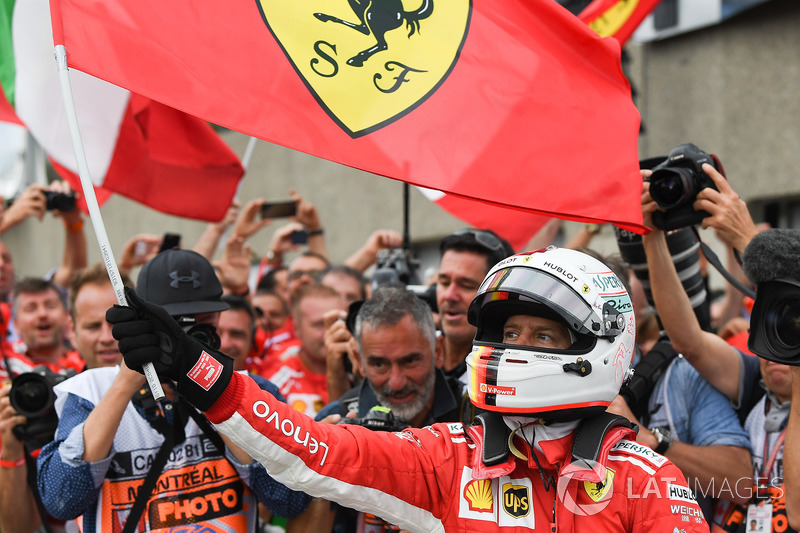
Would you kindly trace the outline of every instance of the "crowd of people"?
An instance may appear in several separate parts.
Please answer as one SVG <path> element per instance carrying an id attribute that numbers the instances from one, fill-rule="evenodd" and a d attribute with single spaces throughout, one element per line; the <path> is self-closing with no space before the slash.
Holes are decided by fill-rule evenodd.
<path id="1" fill-rule="evenodd" d="M 403 237 L 394 230 L 378 229 L 341 264 L 332 263 L 316 206 L 291 190 L 298 213 L 275 231 L 252 282 L 251 237 L 273 222 L 260 217 L 263 198 L 231 206 L 224 220 L 208 225 L 193 248 L 164 248 L 160 235 L 132 235 L 118 257 L 128 305 L 120 306 L 104 265 L 89 265 L 81 210 L 47 211 L 44 186 L 32 186 L 2 214 L 0 234 L 29 217 L 61 216 L 65 233 L 63 262 L 43 279 L 14 272 L 13 253 L 0 241 L 0 307 L 4 385 L 0 390 L 0 530 L 4 533 L 43 531 L 151 531 L 197 524 L 209 531 L 334 532 L 533 530 L 668 531 L 791 531 L 800 524 L 799 460 L 789 447 L 799 439 L 796 368 L 767 357 L 746 340 L 760 328 L 759 294 L 728 288 L 714 300 L 708 285 L 708 258 L 690 227 L 663 232 L 651 220 L 658 208 L 649 193 L 650 170 L 643 170 L 642 212 L 650 233 L 641 236 L 615 230 L 621 253 L 603 256 L 590 248 L 598 227 L 589 224 L 561 247 L 551 246 L 560 222 L 553 218 L 519 251 L 490 229 L 464 228 L 440 240 L 438 266 L 424 293 L 369 275 L 381 253 L 401 248 Z M 754 223 L 745 204 L 715 167 L 702 167 L 714 185 L 698 192 L 693 207 L 709 214 L 702 221 L 729 251 L 726 268 L 749 289 L 776 280 L 800 288 L 800 238 L 791 230 L 768 229 Z M 155 400 L 141 372 L 143 363 L 154 363 L 167 397 Z M 43 408 L 34 405 L 39 399 L 31 382 L 44 385 Z M 291 239 L 299 230 L 308 237 L 302 246 Z M 69 191 L 58 181 L 49 190 Z"/>

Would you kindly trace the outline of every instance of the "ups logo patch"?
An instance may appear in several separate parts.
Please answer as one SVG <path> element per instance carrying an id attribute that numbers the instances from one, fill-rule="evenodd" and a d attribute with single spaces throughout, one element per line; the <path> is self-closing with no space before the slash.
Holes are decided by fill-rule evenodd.
<path id="1" fill-rule="evenodd" d="M 515 485 L 511 483 L 505 483 L 502 488 L 502 494 L 503 508 L 507 514 L 515 518 L 520 518 L 529 514 L 531 506 L 530 495 L 528 491 L 528 487 L 521 485 Z"/>
<path id="2" fill-rule="evenodd" d="M 409 113 L 427 99 L 444 81 L 455 65 L 467 34 L 472 7 L 471 0 L 354 0 L 256 0 L 264 21 L 298 74 L 327 114 L 345 131 L 354 138 L 373 132 Z"/>

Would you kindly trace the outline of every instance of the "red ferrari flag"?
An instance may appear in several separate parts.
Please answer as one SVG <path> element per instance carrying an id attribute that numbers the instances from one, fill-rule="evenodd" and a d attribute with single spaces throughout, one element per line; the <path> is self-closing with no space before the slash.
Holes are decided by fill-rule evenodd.
<path id="1" fill-rule="evenodd" d="M 578 16 L 580 20 L 587 24 L 602 37 L 610 36 L 618 40 L 621 45 L 625 44 L 644 19 L 658 4 L 661 0 L 593 0 Z"/>
<path id="2" fill-rule="evenodd" d="M 602 38 L 553 1 L 503 0 L 484 2 L 429 0 L 307 0 L 299 3 L 274 0 L 230 0 L 226 2 L 176 2 L 104 0 L 51 0 L 55 44 L 65 44 L 70 66 L 219 125 L 339 163 L 442 192 L 580 221 L 612 222 L 624 228 L 642 231 L 637 144 L 639 117 L 620 67 L 618 42 Z"/>

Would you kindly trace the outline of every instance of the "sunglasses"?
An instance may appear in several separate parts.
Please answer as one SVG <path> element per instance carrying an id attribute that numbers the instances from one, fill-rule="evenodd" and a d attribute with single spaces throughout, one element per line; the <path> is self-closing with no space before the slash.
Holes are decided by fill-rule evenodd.
<path id="1" fill-rule="evenodd" d="M 484 231 L 470 228 L 459 230 L 444 238 L 442 242 L 442 248 L 445 248 L 454 241 L 461 240 L 465 237 L 469 237 L 475 242 L 490 252 L 494 253 L 500 251 L 505 252 L 505 248 L 502 242 L 492 234 Z"/>
<path id="2" fill-rule="evenodd" d="M 295 270 L 289 272 L 289 279 L 295 281 L 300 279 L 304 276 L 308 276 L 314 279 L 318 278 L 322 271 L 320 270 Z"/>

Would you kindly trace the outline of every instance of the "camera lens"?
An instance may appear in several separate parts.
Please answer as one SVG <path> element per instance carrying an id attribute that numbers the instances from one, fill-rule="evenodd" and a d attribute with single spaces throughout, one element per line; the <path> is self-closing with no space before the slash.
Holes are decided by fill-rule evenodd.
<path id="1" fill-rule="evenodd" d="M 775 307 L 775 311 L 771 313 L 770 318 L 777 340 L 791 350 L 800 350 L 800 302 L 793 300 L 785 300 Z"/>
<path id="2" fill-rule="evenodd" d="M 32 376 L 31 379 L 27 379 L 13 384 L 10 397 L 10 402 L 19 413 L 24 416 L 31 417 L 37 416 L 43 411 L 49 408 L 51 405 L 50 399 L 51 391 L 49 384 L 42 378 L 37 379 Z"/>
<path id="3" fill-rule="evenodd" d="M 677 168 L 673 169 L 663 169 L 653 174 L 650 181 L 650 192 L 651 196 L 658 206 L 664 209 L 669 209 L 682 204 L 690 200 L 694 195 L 690 171 L 685 169 Z"/>

